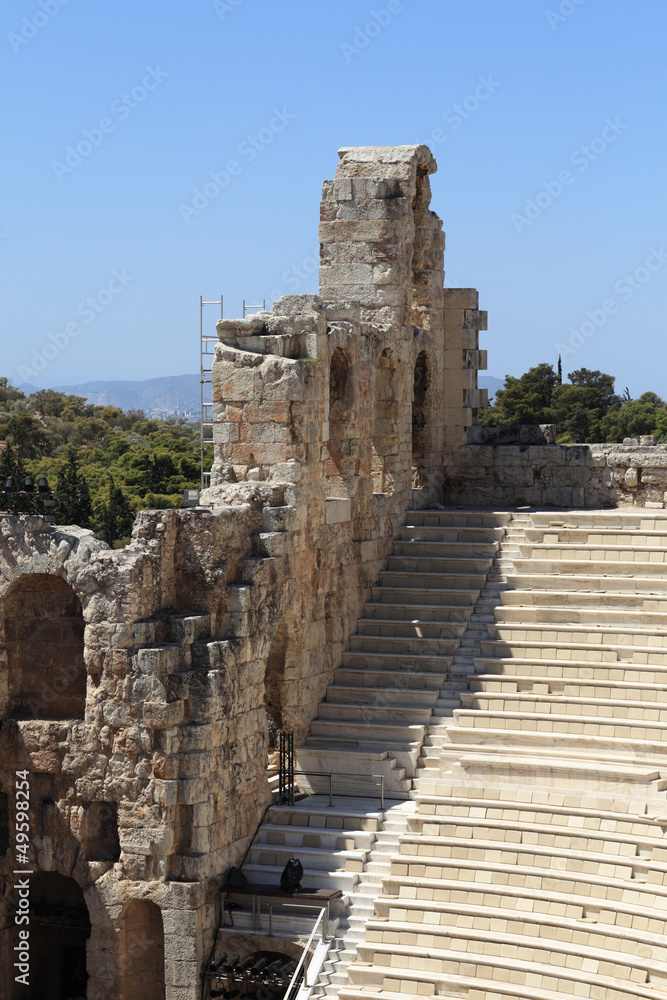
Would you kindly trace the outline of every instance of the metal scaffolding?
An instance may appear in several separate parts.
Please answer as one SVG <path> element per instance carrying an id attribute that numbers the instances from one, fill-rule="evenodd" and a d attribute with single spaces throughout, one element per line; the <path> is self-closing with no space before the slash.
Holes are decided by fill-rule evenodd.
<path id="1" fill-rule="evenodd" d="M 212 378 L 212 363 L 215 345 L 218 341 L 217 333 L 213 334 L 204 333 L 204 326 L 203 315 L 205 306 L 215 305 L 220 307 L 220 318 L 223 319 L 223 297 L 221 293 L 220 300 L 206 301 L 200 295 L 200 446 L 200 489 L 210 486 L 210 470 L 204 470 L 204 459 L 205 447 L 213 444 L 213 425 Z"/>

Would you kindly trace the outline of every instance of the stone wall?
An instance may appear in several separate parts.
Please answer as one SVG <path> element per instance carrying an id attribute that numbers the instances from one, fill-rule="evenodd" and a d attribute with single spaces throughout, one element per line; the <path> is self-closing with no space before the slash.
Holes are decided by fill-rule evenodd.
<path id="1" fill-rule="evenodd" d="M 446 455 L 445 503 L 463 506 L 510 507 L 527 505 L 537 507 L 549 506 L 592 509 L 621 506 L 634 506 L 661 509 L 667 505 L 667 445 L 640 444 L 638 440 L 631 439 L 632 443 L 609 445 L 469 445 Z"/>
<path id="2" fill-rule="evenodd" d="M 31 772 L 31 870 L 65 875 L 83 889 L 91 923 L 88 966 L 90 999 L 129 996 L 132 984 L 123 982 L 119 946 L 129 903 L 138 899 L 158 905 L 163 919 L 167 995 L 195 998 L 205 948 L 210 945 L 219 875 L 240 856 L 268 799 L 262 669 L 271 628 L 281 613 L 285 594 L 272 577 L 269 560 L 256 553 L 283 531 L 284 488 L 240 487 L 236 505 L 208 511 L 143 512 L 136 522 L 131 546 L 114 552 L 79 528 L 53 528 L 38 518 L 0 518 L 0 793 L 9 806 L 9 831 L 15 830 L 14 772 Z M 51 653 L 19 661 L 5 635 L 6 611 L 19 587 L 35 594 L 30 581 L 57 580 L 56 593 L 80 604 L 85 625 L 83 657 L 87 676 L 84 712 L 70 711 L 63 695 L 79 678 L 70 636 L 51 631 Z M 15 844 L 12 838 L 0 860 L 1 922 L 7 925 L 17 901 L 14 892 Z M 20 688 L 22 670 L 31 673 L 30 701 L 17 714 L 10 706 L 11 693 Z M 2 967 L 10 971 L 12 936 L 4 935 Z M 155 943 L 147 940 L 133 967 L 139 970 Z M 46 601 L 42 620 L 47 624 L 55 609 Z M 243 600 L 251 582 L 255 605 Z M 54 719 L 53 700 L 60 700 L 60 718 Z M 17 637 L 29 646 L 30 634 Z"/>
<path id="3" fill-rule="evenodd" d="M 0 517 L 0 925 L 10 927 L 17 898 L 13 886 L 16 814 L 14 775 L 18 768 L 31 772 L 32 871 L 68 880 L 73 901 L 82 890 L 90 920 L 87 960 L 89 1000 L 124 1000 L 139 995 L 137 979 L 149 956 L 163 953 L 167 1000 L 197 1000 L 203 963 L 213 939 L 221 875 L 240 860 L 269 801 L 267 766 L 270 739 L 278 728 L 291 729 L 302 742 L 408 508 L 440 500 L 443 486 L 443 450 L 459 448 L 486 396 L 477 389 L 477 369 L 486 365 L 478 334 L 487 324 L 474 289 L 444 289 L 442 222 L 429 210 L 429 176 L 436 164 L 426 146 L 342 149 L 335 181 L 323 185 L 321 294 L 285 297 L 269 312 L 219 323 L 213 371 L 214 455 L 211 483 L 198 510 L 142 512 L 136 521 L 130 546 L 115 552 L 78 527 L 54 528 L 36 517 Z M 2 937 L 2 968 L 10 971 L 15 930 Z M 10 972 L 1 986 L 15 1000 Z M 27 650 L 35 628 L 43 641 Z"/>

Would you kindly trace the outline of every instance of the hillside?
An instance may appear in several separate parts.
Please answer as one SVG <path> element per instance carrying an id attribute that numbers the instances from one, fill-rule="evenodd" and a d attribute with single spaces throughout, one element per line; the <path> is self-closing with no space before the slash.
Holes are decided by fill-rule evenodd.
<path id="1" fill-rule="evenodd" d="M 200 411 L 200 374 L 185 374 L 137 381 L 123 380 L 106 381 L 99 380 L 73 385 L 55 386 L 53 391 L 83 397 L 87 403 L 98 406 L 108 406 L 117 407 L 125 411 L 142 409 L 149 417 L 181 416 L 187 419 L 198 420 Z M 18 387 L 27 395 L 38 391 L 35 386 L 25 384 Z"/>

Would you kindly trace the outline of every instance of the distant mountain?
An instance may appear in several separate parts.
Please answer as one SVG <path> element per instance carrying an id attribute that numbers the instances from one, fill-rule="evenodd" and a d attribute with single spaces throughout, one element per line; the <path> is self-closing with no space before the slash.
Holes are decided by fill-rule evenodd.
<path id="1" fill-rule="evenodd" d="M 497 390 L 503 388 L 504 384 L 504 379 L 500 379 L 492 376 L 480 375 L 478 378 L 478 387 L 488 389 L 489 393 L 489 398 L 491 401 Z"/>
<path id="2" fill-rule="evenodd" d="M 97 405 L 118 407 L 124 410 L 144 410 L 149 416 L 184 416 L 190 419 L 199 419 L 200 411 L 200 374 L 192 374 L 157 378 L 141 381 L 93 381 L 77 385 L 53 386 L 56 391 L 85 397 L 87 402 Z M 28 394 L 38 390 L 32 385 L 21 385 L 21 389 Z"/>
<path id="3" fill-rule="evenodd" d="M 163 377 L 140 381 L 119 380 L 115 381 L 93 381 L 75 385 L 53 386 L 56 391 L 85 397 L 89 403 L 105 406 L 115 406 L 125 410 L 141 409 L 151 416 L 183 416 L 197 421 L 200 415 L 200 374 L 183 375 Z M 490 399 L 505 384 L 503 379 L 481 374 L 478 379 L 479 388 L 488 388 Z M 27 394 L 38 391 L 36 387 L 28 384 L 23 384 L 18 387 Z"/>

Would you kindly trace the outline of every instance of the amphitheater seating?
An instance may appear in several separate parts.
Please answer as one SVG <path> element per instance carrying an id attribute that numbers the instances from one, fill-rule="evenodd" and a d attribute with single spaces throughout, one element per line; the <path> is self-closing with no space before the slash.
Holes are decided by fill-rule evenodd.
<path id="1" fill-rule="evenodd" d="M 408 660 L 415 671 L 400 700 L 384 696 L 386 708 L 403 705 L 399 726 L 424 726 L 425 744 L 411 774 L 416 810 L 399 842 L 346 983 L 337 993 L 341 1000 L 397 1000 L 406 996 L 463 998 L 467 1000 L 557 1000 L 568 996 L 605 1000 L 656 1000 L 667 992 L 667 568 L 667 517 L 658 512 L 618 511 L 491 514 L 439 511 L 412 512 L 329 696 L 330 705 L 346 704 L 338 685 L 367 705 L 384 675 L 400 678 Z M 437 695 L 432 675 L 444 678 L 439 697 L 429 699 L 430 721 L 416 715 L 419 697 Z M 465 679 L 456 698 L 454 680 Z"/>

